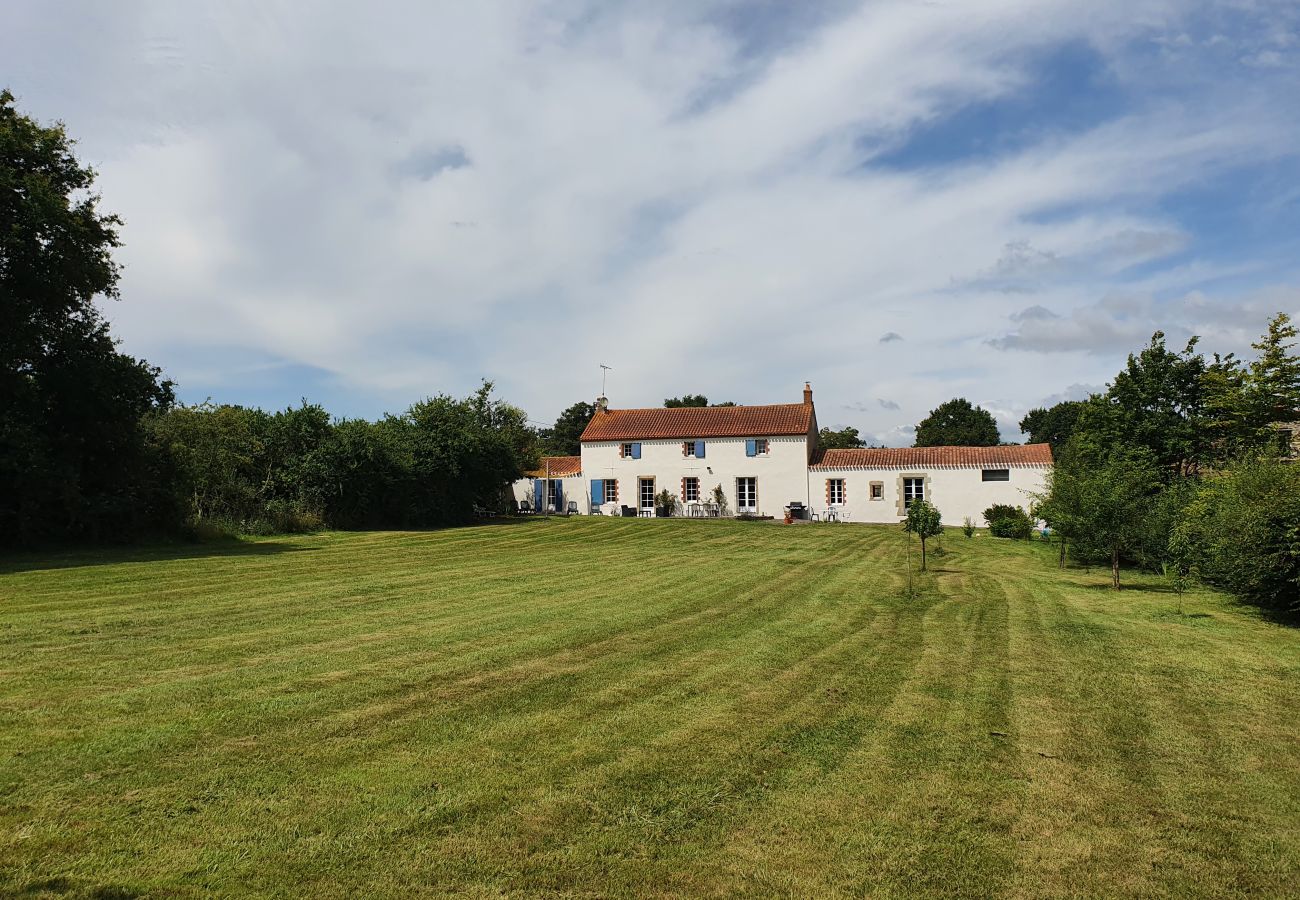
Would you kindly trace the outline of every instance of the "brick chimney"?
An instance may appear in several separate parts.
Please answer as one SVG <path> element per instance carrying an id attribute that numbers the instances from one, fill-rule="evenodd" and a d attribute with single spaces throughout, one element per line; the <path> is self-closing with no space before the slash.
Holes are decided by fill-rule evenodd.
<path id="1" fill-rule="evenodd" d="M 806 382 L 803 392 L 803 403 L 806 405 L 812 405 L 813 400 L 812 399 L 813 393 L 809 382 Z"/>

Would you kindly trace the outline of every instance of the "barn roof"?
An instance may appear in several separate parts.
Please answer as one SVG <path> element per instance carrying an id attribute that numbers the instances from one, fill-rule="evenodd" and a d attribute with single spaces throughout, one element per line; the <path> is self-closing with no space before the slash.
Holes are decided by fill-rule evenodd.
<path id="1" fill-rule="evenodd" d="M 543 457 L 540 464 L 536 470 L 525 473 L 528 477 L 546 477 L 547 471 L 547 463 L 549 459 L 549 472 L 551 478 L 571 477 L 581 475 L 581 456 L 554 456 L 552 457 Z"/>
<path id="2" fill-rule="evenodd" d="M 1053 461 L 1050 443 L 985 447 L 961 447 L 955 446 L 896 448 L 829 449 L 820 452 L 811 466 L 814 470 L 857 468 L 888 469 L 892 468 L 995 467 L 1051 466 Z"/>

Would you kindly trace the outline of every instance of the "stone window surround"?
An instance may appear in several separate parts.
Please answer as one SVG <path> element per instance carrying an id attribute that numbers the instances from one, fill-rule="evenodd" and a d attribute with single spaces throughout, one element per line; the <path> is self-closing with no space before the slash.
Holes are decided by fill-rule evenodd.
<path id="1" fill-rule="evenodd" d="M 900 471 L 896 478 L 897 497 L 896 506 L 896 513 L 901 518 L 905 518 L 907 514 L 904 504 L 904 479 L 914 479 L 918 478 L 923 480 L 923 499 L 932 503 L 931 480 L 928 472 Z"/>

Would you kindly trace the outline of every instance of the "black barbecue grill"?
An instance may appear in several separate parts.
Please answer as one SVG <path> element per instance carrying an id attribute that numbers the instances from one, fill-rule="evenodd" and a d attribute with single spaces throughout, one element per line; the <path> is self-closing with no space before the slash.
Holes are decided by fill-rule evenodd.
<path id="1" fill-rule="evenodd" d="M 804 503 L 796 501 L 792 501 L 786 507 L 789 514 L 793 519 L 798 519 L 802 520 L 807 518 L 807 509 Z"/>

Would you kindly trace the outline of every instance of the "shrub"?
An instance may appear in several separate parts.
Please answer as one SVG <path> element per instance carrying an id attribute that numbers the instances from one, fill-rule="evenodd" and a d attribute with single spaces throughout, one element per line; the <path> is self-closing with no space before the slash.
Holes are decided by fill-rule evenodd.
<path id="1" fill-rule="evenodd" d="M 1278 461 L 1245 461 L 1205 479 L 1173 529 L 1170 544 L 1176 564 L 1207 581 L 1261 606 L 1300 612 L 1300 466 Z"/>
<path id="2" fill-rule="evenodd" d="M 655 504 L 657 508 L 662 516 L 670 516 L 674 514 L 677 504 L 677 496 L 665 488 L 659 492 L 655 499 Z"/>
<path id="3" fill-rule="evenodd" d="M 967 538 L 972 538 L 976 530 L 976 526 L 973 520 L 969 517 L 965 517 L 963 523 L 962 529 L 964 534 Z"/>
<path id="4" fill-rule="evenodd" d="M 290 500 L 278 499 L 267 502 L 264 519 L 270 526 L 273 532 L 284 533 L 308 533 L 320 530 L 324 527 L 323 517 L 318 510 L 299 500 Z"/>
<path id="5" fill-rule="evenodd" d="M 1033 523 L 1023 509 L 1017 506 L 1006 504 L 995 504 L 984 511 L 983 516 L 989 527 L 991 536 L 1018 539 L 1026 539 L 1030 537 L 1033 529 Z"/>

